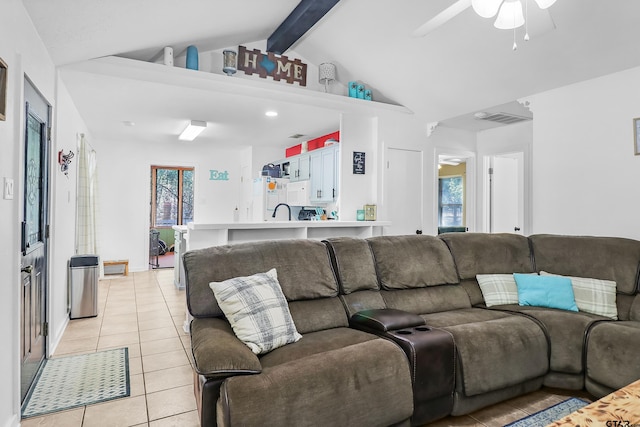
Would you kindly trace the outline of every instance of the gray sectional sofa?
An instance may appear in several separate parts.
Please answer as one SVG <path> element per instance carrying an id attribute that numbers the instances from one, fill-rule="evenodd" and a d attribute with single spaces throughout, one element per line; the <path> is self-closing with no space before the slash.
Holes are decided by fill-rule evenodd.
<path id="1" fill-rule="evenodd" d="M 191 332 L 195 374 L 194 387 L 202 426 L 328 425 L 361 426 L 421 425 L 449 415 L 460 415 L 547 386 L 587 391 L 597 398 L 640 378 L 640 363 L 635 349 L 640 342 L 640 297 L 638 293 L 640 242 L 621 238 L 583 237 L 548 235 L 523 236 L 506 234 L 452 233 L 438 236 L 384 236 L 365 239 L 333 238 L 326 241 L 288 240 L 251 243 L 189 251 L 184 256 L 188 308 L 193 317 Z M 274 267 L 295 326 L 302 339 L 257 356 L 235 336 L 208 283 L 265 272 Z M 487 306 L 476 277 L 483 274 L 537 273 L 542 271 L 554 274 L 616 281 L 617 320 L 589 313 L 513 304 Z"/>

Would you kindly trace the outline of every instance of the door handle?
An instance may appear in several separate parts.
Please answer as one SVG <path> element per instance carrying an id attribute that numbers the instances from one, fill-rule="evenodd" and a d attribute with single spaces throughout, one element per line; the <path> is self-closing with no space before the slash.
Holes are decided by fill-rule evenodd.
<path id="1" fill-rule="evenodd" d="M 21 268 L 21 272 L 29 274 L 31 274 L 33 270 L 33 265 L 28 265 L 26 266 Z"/>
<path id="2" fill-rule="evenodd" d="M 515 228 L 514 226 L 514 231 L 517 232 L 521 230 L 521 228 L 516 226 Z"/>

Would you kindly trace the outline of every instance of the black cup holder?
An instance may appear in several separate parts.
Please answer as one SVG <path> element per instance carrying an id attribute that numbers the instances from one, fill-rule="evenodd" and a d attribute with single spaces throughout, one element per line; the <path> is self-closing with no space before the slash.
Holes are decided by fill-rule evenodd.
<path id="1" fill-rule="evenodd" d="M 411 335 L 415 333 L 413 332 L 427 332 L 432 330 L 432 328 L 427 326 L 420 326 L 410 329 L 412 330 L 405 329 L 394 331 L 392 331 L 396 334 L 403 335 Z"/>

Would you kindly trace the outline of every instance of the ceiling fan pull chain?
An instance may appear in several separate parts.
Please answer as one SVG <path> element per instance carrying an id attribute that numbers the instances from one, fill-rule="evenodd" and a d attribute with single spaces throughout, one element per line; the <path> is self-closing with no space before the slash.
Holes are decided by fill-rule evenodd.
<path id="1" fill-rule="evenodd" d="M 530 0 L 525 0 L 525 34 L 524 39 L 525 41 L 529 41 L 530 39 L 528 31 L 528 1 Z"/>

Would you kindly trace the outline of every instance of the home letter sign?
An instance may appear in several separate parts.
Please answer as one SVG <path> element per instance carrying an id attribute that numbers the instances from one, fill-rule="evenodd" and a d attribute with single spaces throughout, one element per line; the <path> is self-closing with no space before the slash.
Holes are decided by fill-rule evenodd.
<path id="1" fill-rule="evenodd" d="M 306 81 L 307 65 L 301 62 L 300 59 L 290 60 L 287 56 L 281 55 L 277 55 L 271 52 L 264 54 L 259 49 L 248 50 L 243 46 L 239 46 L 238 62 L 237 66 L 238 70 L 243 70 L 248 76 L 256 73 L 262 78 L 269 76 L 277 81 L 284 80 L 290 84 L 298 82 L 300 86 L 306 86 Z"/>

